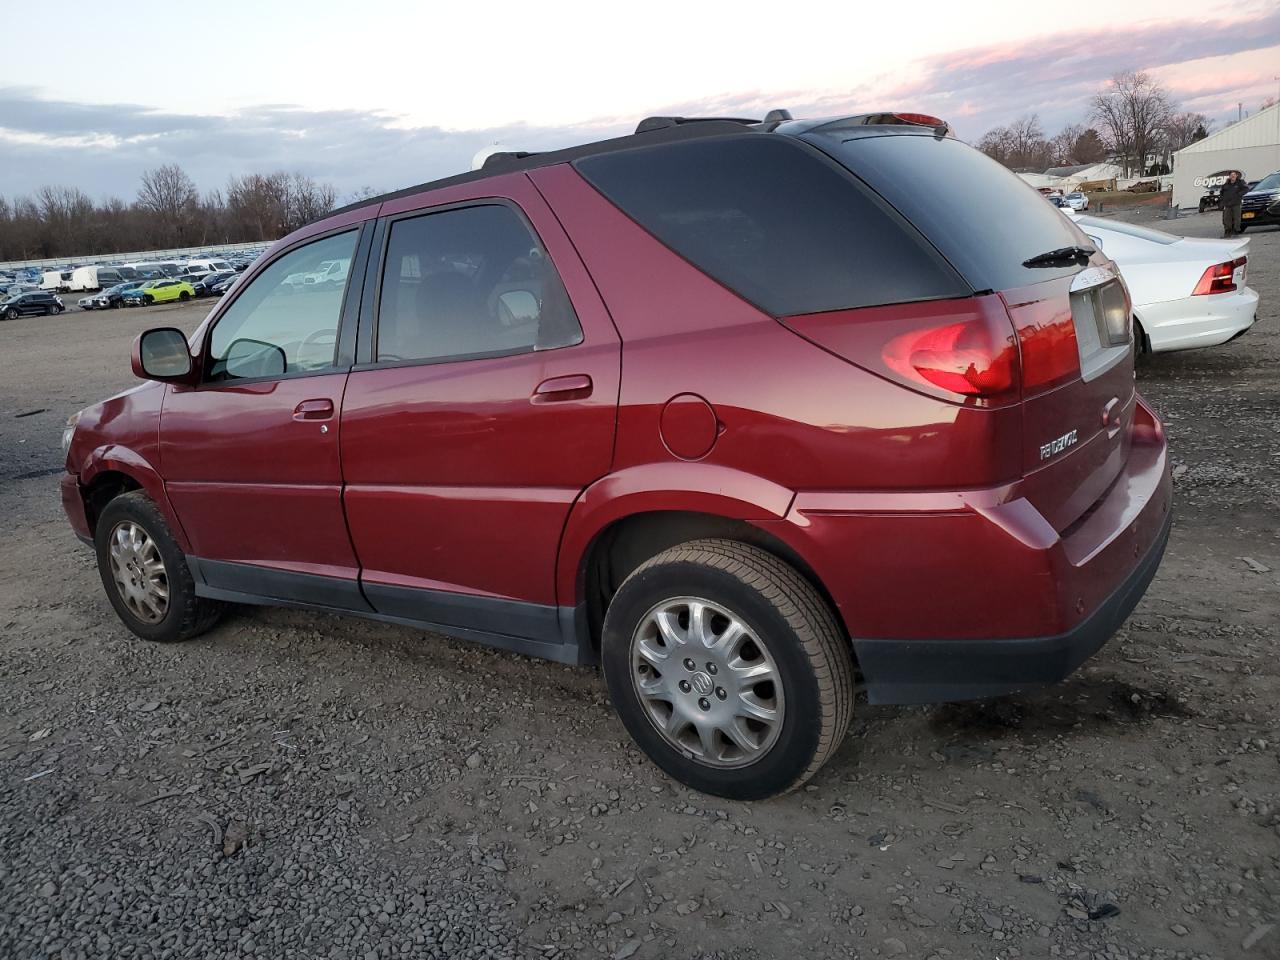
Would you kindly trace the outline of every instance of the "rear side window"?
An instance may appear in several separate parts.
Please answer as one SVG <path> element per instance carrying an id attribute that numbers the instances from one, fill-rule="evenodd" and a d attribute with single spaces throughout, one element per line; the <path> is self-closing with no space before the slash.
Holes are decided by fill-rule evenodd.
<path id="1" fill-rule="evenodd" d="M 775 317 L 970 294 L 961 280 L 886 204 L 840 170 L 795 141 L 780 136 L 758 135 L 701 139 L 583 158 L 576 165 L 581 174 L 612 202 L 672 250 L 733 291 Z"/>
<path id="2" fill-rule="evenodd" d="M 1022 262 L 1046 251 L 1090 243 L 1061 212 L 1006 168 L 971 147 L 956 140 L 925 135 L 899 134 L 860 137 L 843 141 L 835 134 L 813 133 L 810 141 L 832 155 L 902 212 L 951 262 L 975 290 L 1014 288 L 1079 272 L 1076 265 L 1028 268 Z"/>
<path id="3" fill-rule="evenodd" d="M 581 342 L 583 334 L 559 276 L 538 240 L 516 211 L 504 204 L 483 204 L 398 220 L 392 223 L 384 264 L 377 325 L 377 361 L 432 361 L 512 354 L 567 346 Z"/>

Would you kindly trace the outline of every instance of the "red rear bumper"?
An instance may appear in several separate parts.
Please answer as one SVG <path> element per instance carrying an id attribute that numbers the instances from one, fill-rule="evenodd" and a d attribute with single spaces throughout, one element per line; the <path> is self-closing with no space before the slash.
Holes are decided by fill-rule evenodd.
<path id="1" fill-rule="evenodd" d="M 799 493 L 786 520 L 775 528 L 811 565 L 832 596 L 851 635 L 872 702 L 929 702 L 989 696 L 1061 680 L 1107 641 L 1139 601 L 1160 563 L 1171 522 L 1171 481 L 1163 431 L 1156 416 L 1138 400 L 1132 449 L 1119 477 L 1082 518 L 1060 533 L 1020 493 L 1018 483 L 995 489 L 917 493 Z"/>

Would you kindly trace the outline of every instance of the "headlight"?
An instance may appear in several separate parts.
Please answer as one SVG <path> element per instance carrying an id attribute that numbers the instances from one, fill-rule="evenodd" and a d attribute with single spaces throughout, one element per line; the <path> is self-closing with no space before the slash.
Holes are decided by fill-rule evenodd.
<path id="1" fill-rule="evenodd" d="M 64 456 L 68 453 L 81 413 L 77 412 L 68 417 L 62 434 L 61 445 Z"/>

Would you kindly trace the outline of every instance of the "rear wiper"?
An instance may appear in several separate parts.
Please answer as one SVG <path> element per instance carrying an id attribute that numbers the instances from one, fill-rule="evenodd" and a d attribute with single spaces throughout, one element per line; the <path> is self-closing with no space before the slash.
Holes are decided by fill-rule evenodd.
<path id="1" fill-rule="evenodd" d="M 1092 248 L 1077 245 L 1055 249 L 1037 255 L 1023 261 L 1022 265 L 1029 268 L 1040 267 L 1063 266 L 1077 263 L 1082 265 L 1088 262 L 1091 255 L 1096 251 Z"/>

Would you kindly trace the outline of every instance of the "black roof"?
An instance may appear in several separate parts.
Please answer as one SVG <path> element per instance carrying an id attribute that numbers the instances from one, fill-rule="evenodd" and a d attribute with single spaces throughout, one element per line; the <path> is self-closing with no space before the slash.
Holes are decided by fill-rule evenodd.
<path id="1" fill-rule="evenodd" d="M 569 162 L 584 157 L 637 147 L 703 137 L 750 132 L 767 132 L 760 122 L 748 120 L 713 119 L 693 121 L 683 118 L 668 118 L 680 121 L 667 126 L 645 129 L 641 132 L 542 153 L 499 153 L 488 158 L 480 169 L 408 187 L 392 192 L 364 199 L 329 212 L 326 218 L 360 208 L 440 188 L 482 180 L 497 175 Z"/>
<path id="2" fill-rule="evenodd" d="M 330 211 L 324 218 L 426 191 L 482 180 L 497 175 L 575 161 L 581 158 L 640 147 L 713 136 L 771 133 L 776 130 L 796 136 L 806 133 L 829 133 L 842 136 L 880 135 L 887 133 L 950 136 L 950 130 L 945 123 L 938 127 L 921 126 L 901 119 L 893 112 L 876 112 L 850 116 L 796 121 L 784 110 L 771 110 L 763 120 L 743 118 L 652 117 L 642 120 L 632 134 L 542 153 L 514 152 L 496 153 L 487 158 L 480 169 L 408 187 L 392 192 L 367 198 Z"/>

